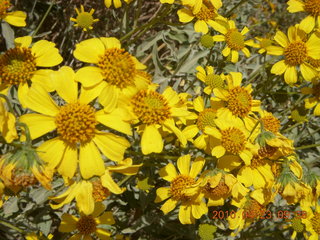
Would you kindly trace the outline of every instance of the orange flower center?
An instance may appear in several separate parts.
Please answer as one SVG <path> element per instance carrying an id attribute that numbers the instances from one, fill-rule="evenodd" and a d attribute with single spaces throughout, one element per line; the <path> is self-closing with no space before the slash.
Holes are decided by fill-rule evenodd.
<path id="1" fill-rule="evenodd" d="M 256 200 L 252 199 L 250 200 L 249 200 L 244 208 L 245 211 L 247 212 L 251 215 L 250 218 L 258 218 L 262 215 L 264 215 L 264 213 L 266 210 L 266 208 L 258 202 Z"/>
<path id="2" fill-rule="evenodd" d="M 250 112 L 252 105 L 252 98 L 250 94 L 245 88 L 238 86 L 234 88 L 230 90 L 229 89 L 229 94 L 227 98 L 228 105 L 228 109 L 232 112 L 233 115 L 240 117 L 244 117 Z"/>
<path id="3" fill-rule="evenodd" d="M 75 103 L 70 103 L 61 107 L 59 112 L 56 117 L 55 122 L 57 127 L 57 131 L 61 138 L 71 144 L 81 143 L 85 143 L 89 141 L 94 137 L 95 131 L 95 127 L 97 123 L 95 115 L 95 109 L 87 104 Z"/>
<path id="4" fill-rule="evenodd" d="M 307 56 L 307 48 L 305 43 L 301 41 L 296 41 L 291 43 L 284 49 L 285 62 L 289 65 L 292 66 L 300 65 L 301 64 L 306 60 Z"/>
<path id="5" fill-rule="evenodd" d="M 221 76 L 214 74 L 210 74 L 206 76 L 205 80 L 205 84 L 209 86 L 211 89 L 218 88 L 223 88 L 224 86 L 224 81 L 221 77 Z"/>
<path id="6" fill-rule="evenodd" d="M 221 139 L 221 145 L 229 152 L 233 154 L 237 154 L 244 150 L 246 142 L 246 140 L 245 136 L 243 132 L 237 128 L 232 127 L 221 131 L 222 138 Z"/>
<path id="7" fill-rule="evenodd" d="M 205 185 L 205 192 L 210 195 L 211 198 L 225 198 L 225 197 L 229 192 L 229 187 L 225 184 L 224 180 L 223 180 L 219 182 L 220 183 L 216 186 L 217 187 L 211 188 L 210 183 L 207 183 L 206 187 Z"/>
<path id="8" fill-rule="evenodd" d="M 93 196 L 95 201 L 98 202 L 105 200 L 110 194 L 110 192 L 107 188 L 103 187 L 101 181 L 99 180 L 97 180 L 92 182 L 93 189 L 92 196 Z"/>
<path id="9" fill-rule="evenodd" d="M 272 156 L 277 150 L 277 148 L 276 147 L 272 147 L 272 146 L 267 145 L 264 147 L 259 149 L 258 152 L 259 156 L 262 158 L 268 158 L 272 157 Z"/>
<path id="10" fill-rule="evenodd" d="M 258 167 L 266 164 L 266 161 L 258 155 L 254 155 L 252 159 L 251 158 L 251 162 L 250 167 L 253 169 L 257 169 Z"/>
<path id="11" fill-rule="evenodd" d="M 306 0 L 304 4 L 304 8 L 306 12 L 310 13 L 312 16 L 316 16 L 320 15 L 320 1 L 318 0 Z"/>
<path id="12" fill-rule="evenodd" d="M 106 49 L 104 55 L 101 55 L 98 63 L 98 67 L 100 68 L 105 81 L 112 85 L 113 85 L 121 89 L 125 88 L 131 85 L 134 85 L 134 79 L 136 74 L 135 63 L 131 55 L 123 49 L 113 48 L 109 48 L 111 49 Z"/>
<path id="13" fill-rule="evenodd" d="M 320 68 L 320 59 L 315 59 L 308 56 L 306 61 L 313 67 L 317 69 Z"/>
<path id="14" fill-rule="evenodd" d="M 185 201 L 189 200 L 189 197 L 184 194 L 183 191 L 187 189 L 187 187 L 191 186 L 191 185 L 195 184 L 195 180 L 192 177 L 184 175 L 177 175 L 179 176 L 175 177 L 171 183 L 170 188 L 170 194 L 171 194 L 173 199 L 176 200 Z"/>
<path id="15" fill-rule="evenodd" d="M 211 20 L 212 20 L 217 16 L 216 11 L 213 6 L 209 3 L 206 5 L 208 6 L 204 5 L 203 5 L 198 13 L 196 14 L 195 15 L 197 19 L 206 21 Z"/>
<path id="16" fill-rule="evenodd" d="M 11 85 L 15 85 L 20 83 L 24 83 L 31 79 L 34 73 L 37 69 L 36 68 L 35 56 L 34 56 L 29 48 L 21 47 L 16 47 L 6 51 L 0 58 L 0 82 Z"/>
<path id="17" fill-rule="evenodd" d="M 200 130 L 203 131 L 206 129 L 204 128 L 208 126 L 210 127 L 214 127 L 216 126 L 214 122 L 214 121 L 216 118 L 216 110 L 212 109 L 213 108 L 209 108 L 199 113 L 199 116 L 197 121 L 197 125 Z"/>
<path id="18" fill-rule="evenodd" d="M 134 112 L 137 116 L 143 123 L 148 125 L 157 124 L 162 124 L 163 122 L 171 117 L 170 108 L 167 102 L 162 95 L 158 93 L 153 91 L 141 90 L 140 92 L 133 97 L 131 101 L 133 105 L 133 110 Z"/>
<path id="19" fill-rule="evenodd" d="M 311 223 L 314 230 L 319 236 L 320 234 L 320 213 L 316 212 L 315 211 L 314 215 L 311 220 Z"/>
<path id="20" fill-rule="evenodd" d="M 261 119 L 262 123 L 263 121 L 263 125 L 266 130 L 271 132 L 275 134 L 279 131 L 280 127 L 280 121 L 278 119 L 271 115 L 267 115 L 269 116 L 266 116 L 262 118 Z"/>
<path id="21" fill-rule="evenodd" d="M 230 48 L 237 51 L 242 50 L 245 46 L 244 36 L 236 29 L 229 29 L 227 33 L 225 35 L 226 42 L 229 48 Z"/>
<path id="22" fill-rule="evenodd" d="M 2 0 L 0 0 L 0 19 L 3 19 L 6 15 L 7 11 L 10 6 L 10 1 Z"/>
<path id="23" fill-rule="evenodd" d="M 97 228 L 97 224 L 95 220 L 92 216 L 82 216 L 78 221 L 76 224 L 76 228 L 77 228 L 81 235 L 90 235 L 90 234 L 95 232 Z"/>

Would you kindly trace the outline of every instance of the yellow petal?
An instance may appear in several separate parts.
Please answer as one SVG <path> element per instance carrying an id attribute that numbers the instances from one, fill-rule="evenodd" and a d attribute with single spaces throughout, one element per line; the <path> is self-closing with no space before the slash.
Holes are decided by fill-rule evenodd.
<path id="1" fill-rule="evenodd" d="M 202 157 L 198 157 L 193 161 L 189 175 L 190 176 L 193 178 L 195 178 L 201 171 L 205 163 L 205 159 Z"/>
<path id="2" fill-rule="evenodd" d="M 161 210 L 162 210 L 164 214 L 166 214 L 171 211 L 176 207 L 177 203 L 177 201 L 170 198 L 171 199 L 169 199 L 165 202 L 161 208 Z"/>
<path id="3" fill-rule="evenodd" d="M 132 135 L 131 125 L 127 122 L 123 121 L 123 117 L 121 113 L 121 109 L 119 107 L 112 112 L 108 114 L 105 114 L 104 111 L 96 115 L 96 120 L 106 126 L 123 133 L 128 135 Z"/>
<path id="4" fill-rule="evenodd" d="M 55 44 L 46 40 L 40 40 L 33 45 L 31 49 L 32 53 L 35 55 L 36 59 L 36 64 L 37 66 L 46 67 L 50 67 L 55 66 L 61 63 L 63 59 L 59 53 L 59 49 L 55 48 Z"/>
<path id="5" fill-rule="evenodd" d="M 55 119 L 54 117 L 37 114 L 25 114 L 20 117 L 20 121 L 24 123 L 28 126 L 31 136 L 32 139 L 35 139 L 43 135 L 56 129 Z"/>
<path id="6" fill-rule="evenodd" d="M 109 133 L 97 132 L 93 140 L 98 147 L 101 152 L 110 159 L 114 161 L 121 161 L 123 158 L 124 153 L 126 149 L 130 146 L 130 143 L 124 138 L 111 133 Z"/>
<path id="7" fill-rule="evenodd" d="M 306 17 L 300 22 L 299 27 L 299 28 L 303 30 L 304 32 L 309 33 L 314 29 L 315 25 L 315 17 L 310 15 L 309 15 Z"/>
<path id="8" fill-rule="evenodd" d="M 192 13 L 189 9 L 181 9 L 177 11 L 177 13 L 179 17 L 179 21 L 185 23 L 192 21 L 194 18 L 193 14 Z"/>
<path id="9" fill-rule="evenodd" d="M 80 146 L 79 163 L 80 171 L 83 178 L 87 179 L 92 177 L 96 175 L 99 176 L 103 175 L 103 174 L 105 170 L 104 163 L 101 157 L 100 153 L 97 148 L 93 141 L 87 143 Z"/>
<path id="10" fill-rule="evenodd" d="M 275 37 L 274 35 L 274 40 L 283 47 L 284 47 L 284 48 L 288 46 L 289 42 L 288 38 L 287 37 L 283 32 L 279 31 L 277 31 Z"/>
<path id="11" fill-rule="evenodd" d="M 192 216 L 191 215 L 191 205 L 189 205 L 181 204 L 179 211 L 179 219 L 182 224 L 192 224 L 193 220 Z"/>
<path id="12" fill-rule="evenodd" d="M 191 156 L 188 154 L 183 156 L 182 156 L 178 158 L 177 164 L 178 166 L 178 170 L 179 170 L 181 174 L 185 175 L 189 175 L 189 171 L 190 163 Z"/>
<path id="13" fill-rule="evenodd" d="M 105 52 L 105 47 L 103 43 L 100 39 L 96 38 L 90 38 L 92 39 L 85 40 L 77 44 L 76 43 L 76 48 L 73 53 L 74 57 L 81 61 L 89 63 L 98 63 L 100 56 L 104 54 Z"/>
<path id="14" fill-rule="evenodd" d="M 177 175 L 176 169 L 172 163 L 168 163 L 165 167 L 161 168 L 159 172 L 160 177 L 161 177 L 165 180 L 171 182 Z"/>
<path id="15" fill-rule="evenodd" d="M 75 79 L 75 80 L 80 82 L 84 87 L 93 87 L 95 86 L 103 80 L 103 76 L 102 76 L 100 68 L 92 66 L 89 66 L 81 68 L 76 72 Z"/>
<path id="16" fill-rule="evenodd" d="M 53 168 L 54 168 L 61 162 L 66 146 L 64 142 L 58 138 L 53 138 L 55 139 L 48 140 L 41 144 L 37 149 L 39 156 L 42 160 L 48 163 L 48 167 Z"/>
<path id="17" fill-rule="evenodd" d="M 78 152 L 77 148 L 66 145 L 64 154 L 63 155 L 60 163 L 58 166 L 58 172 L 63 176 L 70 179 L 73 177 L 76 171 L 78 162 Z"/>
<path id="18" fill-rule="evenodd" d="M 300 65 L 300 70 L 302 75 L 305 80 L 310 81 L 315 78 L 318 74 L 318 71 L 317 71 L 309 65 L 305 63 L 304 63 Z"/>
<path id="19" fill-rule="evenodd" d="M 163 142 L 162 137 L 155 125 L 148 125 L 150 126 L 146 126 L 143 132 L 141 139 L 141 149 L 143 154 L 146 155 L 154 152 L 155 153 L 159 153 L 162 151 L 163 147 Z"/>
<path id="20" fill-rule="evenodd" d="M 110 112 L 114 110 L 117 106 L 119 97 L 119 89 L 114 86 L 115 85 L 110 85 L 108 84 L 101 92 L 99 96 L 99 102 L 105 107 L 106 111 Z"/>
<path id="21" fill-rule="evenodd" d="M 211 153 L 213 157 L 214 156 L 218 158 L 222 157 L 225 153 L 226 152 L 225 148 L 220 145 L 221 146 L 216 146 L 212 149 Z"/>
<path id="22" fill-rule="evenodd" d="M 204 34 L 206 34 L 208 31 L 208 27 L 205 21 L 203 20 L 199 20 L 195 22 L 194 27 L 194 28 L 196 32 L 200 32 Z"/>
<path id="23" fill-rule="evenodd" d="M 15 38 L 14 43 L 15 41 L 15 46 L 23 47 L 27 48 L 31 45 L 32 41 L 32 37 L 30 36 L 23 36 L 25 37 L 21 37 Z"/>
<path id="24" fill-rule="evenodd" d="M 284 49 L 282 47 L 274 46 L 270 46 L 265 49 L 267 49 L 267 53 L 270 55 L 273 55 L 280 56 L 284 54 Z"/>
<path id="25" fill-rule="evenodd" d="M 75 80 L 75 74 L 72 68 L 68 67 L 69 66 L 64 66 L 59 69 L 59 71 L 54 72 L 51 76 L 52 80 L 55 84 L 55 88 L 60 97 L 61 97 L 68 103 L 72 103 L 77 101 L 78 97 L 78 84 Z"/>
<path id="26" fill-rule="evenodd" d="M 284 78 L 286 83 L 290 85 L 291 84 L 293 84 L 297 82 L 297 71 L 295 67 L 296 66 L 291 66 L 287 68 L 285 72 Z"/>
<path id="27" fill-rule="evenodd" d="M 119 184 L 115 183 L 111 176 L 109 171 L 107 169 L 104 174 L 100 177 L 102 185 L 110 191 L 115 194 L 120 194 L 124 192 L 125 188 L 121 189 L 118 185 Z"/>
<path id="28" fill-rule="evenodd" d="M 92 197 L 93 191 L 93 187 L 91 183 L 86 181 L 82 181 L 80 187 L 79 185 L 79 190 L 75 197 L 76 198 L 77 206 L 81 212 L 82 212 L 87 215 L 91 214 L 94 210 L 94 204 L 95 204 L 93 196 Z"/>
<path id="29" fill-rule="evenodd" d="M 119 40 L 117 38 L 111 37 L 107 38 L 105 37 L 101 37 L 100 39 L 101 41 L 104 45 L 106 49 L 112 48 L 116 48 L 120 49 L 121 48 L 121 44 Z"/>
<path id="30" fill-rule="evenodd" d="M 78 220 L 78 218 L 72 215 L 65 213 L 61 216 L 61 220 L 59 228 L 59 232 L 71 232 L 75 230 L 76 229 L 76 225 Z"/>
<path id="31" fill-rule="evenodd" d="M 285 64 L 285 60 L 282 60 L 276 63 L 272 66 L 271 73 L 278 75 L 280 75 L 284 73 L 288 67 L 289 66 Z"/>
<path id="32" fill-rule="evenodd" d="M 33 85 L 29 90 L 27 101 L 27 107 L 31 109 L 42 114 L 54 117 L 55 116 L 59 113 L 59 108 L 49 95 L 42 87 L 38 85 Z"/>
<path id="33" fill-rule="evenodd" d="M 158 188 L 156 192 L 157 196 L 155 200 L 155 203 L 161 202 L 165 200 L 170 197 L 170 188 L 168 187 L 160 187 L 162 188 Z"/>
<path id="34" fill-rule="evenodd" d="M 25 27 L 26 25 L 26 21 L 25 21 L 27 14 L 25 12 L 19 11 L 16 11 L 12 12 L 6 13 L 6 16 L 4 18 L 5 21 L 14 26 L 21 27 Z"/>

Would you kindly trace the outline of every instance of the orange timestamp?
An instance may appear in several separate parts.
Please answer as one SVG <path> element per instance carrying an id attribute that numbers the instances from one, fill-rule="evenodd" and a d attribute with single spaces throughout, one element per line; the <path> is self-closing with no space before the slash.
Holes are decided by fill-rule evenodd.
<path id="1" fill-rule="evenodd" d="M 212 211 L 213 215 L 212 219 L 224 219 L 229 217 L 233 219 L 237 218 L 248 219 L 275 219 L 273 218 L 282 219 L 289 219 L 298 218 L 303 219 L 307 218 L 307 212 L 305 211 L 298 211 L 280 210 L 273 212 L 269 210 L 261 211 L 260 212 L 254 211 L 250 211 L 246 210 L 239 214 L 235 211 L 234 210 L 228 211 L 219 210 L 219 211 L 213 210 L 215 211 Z"/>

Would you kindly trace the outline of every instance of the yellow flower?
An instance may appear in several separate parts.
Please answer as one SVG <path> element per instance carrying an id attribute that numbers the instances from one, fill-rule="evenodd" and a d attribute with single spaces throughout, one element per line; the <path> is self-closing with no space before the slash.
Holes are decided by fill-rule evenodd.
<path id="1" fill-rule="evenodd" d="M 252 40 L 245 40 L 245 39 L 244 35 L 250 30 L 246 27 L 245 26 L 241 32 L 239 32 L 237 28 L 234 21 L 230 20 L 227 21 L 226 19 L 222 20 L 219 19 L 215 21 L 210 25 L 216 30 L 224 35 L 217 35 L 213 36 L 214 41 L 224 41 L 226 42 L 226 46 L 223 50 L 222 52 L 223 56 L 227 57 L 231 54 L 231 62 L 235 63 L 238 62 L 239 55 L 239 51 L 241 51 L 245 54 L 246 58 L 250 56 L 250 53 L 246 46 L 254 46 L 254 41 Z"/>
<path id="2" fill-rule="evenodd" d="M 174 117 L 185 117 L 190 114 L 185 103 L 181 104 L 181 100 L 178 94 L 170 87 L 169 87 L 161 94 L 151 89 L 145 90 L 141 90 L 131 98 L 130 104 L 128 106 L 135 121 L 143 123 L 138 128 L 142 131 L 141 144 L 141 149 L 143 154 L 149 154 L 153 152 L 160 153 L 163 148 L 163 142 L 162 137 L 159 131 L 160 127 L 167 132 L 172 132 L 176 135 L 183 146 L 187 143 L 186 138 L 178 128 L 176 127 Z"/>
<path id="3" fill-rule="evenodd" d="M 10 1 L 8 0 L 0 0 L 0 19 L 2 19 L 8 23 L 14 26 L 20 27 L 24 27 L 26 26 L 26 22 L 25 22 L 27 15 L 26 13 L 21 11 L 7 12 L 7 11 L 11 6 Z"/>
<path id="4" fill-rule="evenodd" d="M 216 127 L 214 120 L 216 119 L 216 109 L 212 108 L 205 108 L 205 104 L 203 98 L 200 96 L 193 100 L 193 108 L 199 114 L 194 117 L 196 121 L 195 124 L 188 124 L 188 126 L 184 128 L 182 132 L 185 137 L 195 145 L 198 149 L 204 149 L 210 155 L 212 148 L 216 144 L 216 140 L 212 137 L 205 133 L 205 127 Z M 195 140 L 192 139 L 197 136 Z"/>
<path id="5" fill-rule="evenodd" d="M 222 5 L 221 1 L 211 1 L 203 0 L 201 4 L 194 5 L 188 1 L 184 1 L 186 6 L 186 8 L 181 9 L 177 11 L 179 18 L 180 22 L 187 23 L 192 21 L 192 20 L 196 19 L 196 21 L 194 25 L 194 29 L 196 32 L 200 32 L 204 34 L 205 34 L 209 31 L 208 26 L 212 26 L 214 19 L 218 17 L 219 16 L 217 12 L 217 11 Z"/>
<path id="6" fill-rule="evenodd" d="M 159 173 L 162 178 L 170 183 L 170 187 L 162 187 L 157 190 L 157 197 L 155 202 L 161 202 L 165 200 L 167 201 L 162 205 L 161 209 L 165 215 L 166 214 L 171 211 L 180 203 L 179 214 L 179 219 L 182 224 L 189 224 L 194 223 L 195 219 L 199 219 L 203 214 L 207 213 L 208 210 L 205 203 L 202 201 L 201 197 L 196 190 L 187 193 L 187 189 L 198 183 L 195 179 L 202 169 L 204 165 L 205 161 L 202 157 L 199 157 L 194 160 L 190 170 L 190 163 L 191 155 L 184 155 L 177 160 L 177 163 L 180 174 L 176 173 L 176 169 L 172 163 L 169 163 L 168 165 L 161 169 Z"/>
<path id="7" fill-rule="evenodd" d="M 122 6 L 122 4 L 121 0 L 104 0 L 105 6 L 108 8 L 110 8 L 112 4 L 113 4 L 115 8 L 118 8 Z M 128 4 L 134 0 L 123 0 Z"/>
<path id="8" fill-rule="evenodd" d="M 123 95 L 132 96 L 136 91 L 136 89 L 146 88 L 150 82 L 149 78 L 145 74 L 141 74 L 141 70 L 146 67 L 138 61 L 138 60 L 123 49 L 121 47 L 120 41 L 115 38 L 94 38 L 83 41 L 76 45 L 76 49 L 74 51 L 74 55 L 78 60 L 89 63 L 94 64 L 94 66 L 87 66 L 78 70 L 76 74 L 76 81 L 81 82 L 84 88 L 92 89 L 92 93 L 95 97 L 99 96 L 99 102 L 105 107 L 107 111 L 111 111 L 117 107 L 118 101 L 122 94 Z"/>
<path id="9" fill-rule="evenodd" d="M 58 231 L 66 233 L 77 232 L 73 236 L 68 239 L 77 240 L 83 239 L 92 240 L 97 238 L 102 239 L 110 239 L 111 233 L 98 225 L 113 225 L 115 222 L 112 212 L 108 211 L 105 211 L 105 208 L 103 204 L 96 204 L 93 213 L 89 215 L 80 214 L 80 218 L 74 216 L 67 213 L 64 213 L 61 218 L 61 222 Z M 95 235 L 96 237 L 91 237 Z"/>
<path id="10" fill-rule="evenodd" d="M 242 164 L 240 160 L 241 158 L 246 165 L 250 165 L 253 156 L 252 151 L 257 148 L 251 143 L 251 139 L 249 139 L 250 133 L 246 128 L 242 120 L 235 117 L 229 112 L 218 110 L 217 113 L 217 119 L 214 121 L 217 127 L 206 127 L 205 132 L 210 135 L 214 137 L 218 140 L 216 144 L 212 149 L 211 154 L 219 159 L 218 163 L 218 167 L 226 171 L 230 171 L 235 168 Z"/>
<path id="11" fill-rule="evenodd" d="M 317 203 L 313 210 L 311 207 L 306 208 L 302 208 L 307 212 L 306 216 L 308 216 L 304 219 L 302 219 L 302 223 L 304 223 L 306 227 L 307 233 L 308 231 L 311 235 L 308 238 L 308 240 L 318 240 L 320 236 L 320 207 Z"/>
<path id="12" fill-rule="evenodd" d="M 251 95 L 252 89 L 251 84 L 244 87 L 241 86 L 242 74 L 238 72 L 231 72 L 227 77 L 227 83 L 228 81 L 227 89 L 215 88 L 213 91 L 214 95 L 211 99 L 212 101 L 212 105 L 219 103 L 221 105 L 225 104 L 226 106 L 222 108 L 224 111 L 231 112 L 233 116 L 242 118 L 246 121 L 247 119 L 252 113 L 260 110 L 260 100 L 254 100 Z"/>
<path id="13" fill-rule="evenodd" d="M 28 125 L 32 139 L 35 139 L 56 129 L 58 136 L 45 142 L 37 148 L 41 158 L 52 168 L 57 168 L 59 173 L 66 178 L 72 178 L 76 172 L 78 163 L 80 172 L 83 178 L 87 179 L 96 175 L 101 177 L 105 170 L 104 162 L 99 150 L 110 159 L 114 161 L 121 161 L 126 148 L 130 146 L 129 142 L 125 139 L 114 134 L 100 131 L 95 127 L 99 123 L 126 134 L 131 134 L 131 128 L 129 123 L 124 122 L 119 114 L 120 108 L 110 113 L 106 113 L 102 110 L 98 111 L 93 107 L 88 104 L 92 101 L 92 95 L 83 90 L 78 98 L 78 83 L 74 81 L 75 74 L 70 67 L 62 67 L 59 71 L 52 73 L 52 78 L 55 83 L 57 93 L 66 103 L 62 106 L 58 106 L 42 87 L 35 87 L 30 89 L 27 107 L 41 114 L 32 113 L 21 116 L 20 120 Z"/>
<path id="14" fill-rule="evenodd" d="M 6 142 L 11 143 L 14 139 L 18 138 L 17 132 L 15 126 L 15 124 L 16 120 L 14 115 L 6 110 L 2 99 L 0 97 L 0 136 L 2 135 L 4 138 Z"/>
<path id="15" fill-rule="evenodd" d="M 198 71 L 196 75 L 198 79 L 206 84 L 206 87 L 204 88 L 204 92 L 209 95 L 212 93 L 215 88 L 224 88 L 225 86 L 225 80 L 226 78 L 224 74 L 222 74 L 218 75 L 214 73 L 214 68 L 211 66 L 206 66 L 206 69 L 200 66 L 199 66 L 195 69 Z"/>
<path id="16" fill-rule="evenodd" d="M 298 79 L 297 72 L 297 68 L 298 66 L 302 75 L 305 80 L 309 81 L 316 77 L 317 73 L 316 69 L 308 62 L 310 57 L 316 59 L 320 59 L 320 38 L 313 34 L 308 38 L 305 32 L 299 29 L 298 26 L 291 26 L 288 30 L 288 38 L 282 31 L 277 31 L 274 40 L 281 46 L 271 46 L 267 48 L 267 53 L 271 55 L 284 56 L 284 60 L 282 60 L 274 64 L 271 70 L 271 73 L 278 75 L 284 74 L 285 83 L 292 84 L 296 83 Z"/>
<path id="17" fill-rule="evenodd" d="M 305 102 L 305 108 L 309 109 L 314 108 L 313 113 L 316 116 L 320 116 L 320 79 L 318 80 L 312 80 L 312 87 L 305 87 L 301 89 L 301 92 L 304 94 L 309 94 L 313 95 L 313 96 L 304 100 Z"/>
<path id="18" fill-rule="evenodd" d="M 288 6 L 287 10 L 291 13 L 300 12 L 304 12 L 308 13 L 308 16 L 303 19 L 300 23 L 300 28 L 306 32 L 309 33 L 315 28 L 316 24 L 316 21 L 319 25 L 320 21 L 320 11 L 319 4 L 320 4 L 319 0 L 290 0 L 287 2 Z"/>
<path id="19" fill-rule="evenodd" d="M 99 21 L 99 19 L 94 19 L 92 16 L 94 12 L 94 9 L 91 9 L 90 12 L 86 12 L 85 13 L 84 8 L 82 4 L 80 9 L 79 11 L 76 7 L 75 9 L 77 13 L 77 15 L 76 19 L 74 18 L 70 18 L 71 21 L 76 22 L 76 24 L 74 24 L 74 26 L 83 28 L 83 31 L 87 31 L 93 29 L 92 24 L 95 22 Z"/>
<path id="20" fill-rule="evenodd" d="M 22 105 L 25 106 L 26 98 L 30 82 L 40 84 L 49 92 L 54 91 L 54 88 L 49 75 L 53 71 L 48 69 L 38 69 L 38 67 L 52 67 L 58 65 L 63 60 L 59 53 L 57 48 L 55 48 L 55 44 L 46 40 L 41 40 L 33 44 L 31 48 L 28 47 L 31 45 L 32 39 L 30 36 L 18 38 L 15 39 L 15 47 L 8 50 L 0 56 L 0 92 L 6 95 L 12 85 L 18 86 L 18 97 Z"/>
<path id="21" fill-rule="evenodd" d="M 258 53 L 262 54 L 266 52 L 267 51 L 267 47 L 271 46 L 273 44 L 273 40 L 267 38 L 255 37 L 255 39 L 259 41 L 259 43 L 254 45 L 254 47 L 259 48 Z"/>

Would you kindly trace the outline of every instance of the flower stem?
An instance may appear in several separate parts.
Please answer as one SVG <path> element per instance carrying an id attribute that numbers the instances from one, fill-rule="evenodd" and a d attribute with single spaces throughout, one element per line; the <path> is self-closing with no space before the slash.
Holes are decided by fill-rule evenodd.
<path id="1" fill-rule="evenodd" d="M 20 233 L 24 233 L 25 231 L 19 228 L 8 222 L 1 220 L 0 219 L 0 224 L 16 231 Z"/>
<path id="2" fill-rule="evenodd" d="M 320 145 L 320 144 L 313 144 L 309 145 L 306 145 L 294 148 L 296 149 L 294 150 L 301 150 L 311 148 L 319 147 Z"/>
<path id="3" fill-rule="evenodd" d="M 48 15 L 52 8 L 54 4 L 54 1 L 51 1 L 50 5 L 47 10 L 41 21 L 35 30 L 32 34 L 31 36 L 34 37 L 37 33 L 43 24 Z"/>
<path id="4" fill-rule="evenodd" d="M 0 98 L 4 98 L 8 106 L 9 110 L 9 112 L 11 112 L 15 117 L 15 111 L 14 113 L 13 107 L 9 99 L 6 95 L 2 94 L 0 94 Z"/>

